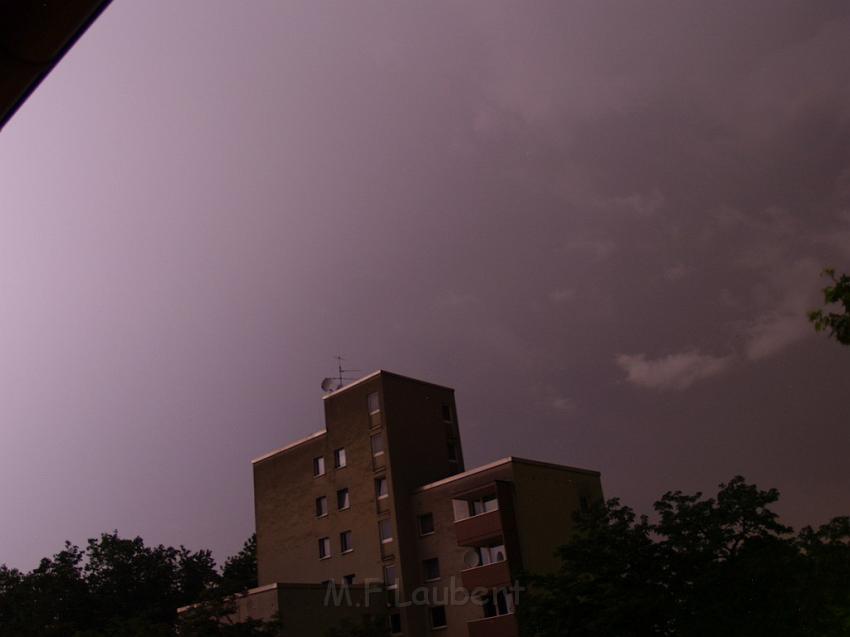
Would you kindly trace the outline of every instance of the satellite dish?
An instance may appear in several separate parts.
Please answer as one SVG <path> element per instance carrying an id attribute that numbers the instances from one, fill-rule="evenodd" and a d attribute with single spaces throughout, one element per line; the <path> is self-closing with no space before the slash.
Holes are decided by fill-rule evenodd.
<path id="1" fill-rule="evenodd" d="M 323 380 L 321 386 L 322 390 L 326 392 L 330 392 L 334 391 L 338 389 L 342 386 L 338 379 L 329 377 Z"/>
<path id="2" fill-rule="evenodd" d="M 479 566 L 481 563 L 478 553 L 474 549 L 470 549 L 465 552 L 463 557 L 463 561 L 466 568 L 473 568 Z"/>

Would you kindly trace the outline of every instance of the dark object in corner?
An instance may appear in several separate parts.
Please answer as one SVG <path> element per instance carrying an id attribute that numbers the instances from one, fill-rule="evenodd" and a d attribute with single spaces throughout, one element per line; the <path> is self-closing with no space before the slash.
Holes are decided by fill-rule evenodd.
<path id="1" fill-rule="evenodd" d="M 0 128 L 1 130 L 17 110 L 77 40 L 108 5 L 111 0 L 0 0 Z"/>

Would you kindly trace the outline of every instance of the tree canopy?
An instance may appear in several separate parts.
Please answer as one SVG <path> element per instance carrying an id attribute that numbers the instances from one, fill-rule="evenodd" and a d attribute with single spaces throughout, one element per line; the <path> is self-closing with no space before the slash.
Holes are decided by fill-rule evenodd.
<path id="1" fill-rule="evenodd" d="M 85 549 L 69 543 L 54 556 L 42 559 L 39 566 L 27 573 L 0 565 L 0 634 L 24 637 L 162 637 L 174 635 L 178 623 L 177 608 L 200 601 L 221 600 L 224 596 L 256 586 L 256 545 L 254 537 L 250 538 L 240 552 L 227 560 L 220 572 L 209 550 L 191 551 L 183 547 L 147 546 L 141 538 L 122 538 L 115 531 L 87 541 Z M 258 626 L 227 629 L 190 621 L 180 635 L 267 635 Z"/>
<path id="2" fill-rule="evenodd" d="M 780 523 L 772 507 L 780 497 L 776 490 L 761 490 L 738 477 L 720 486 L 716 497 L 668 491 L 655 504 L 653 522 L 614 499 L 577 515 L 577 533 L 571 541 L 559 549 L 560 571 L 549 575 L 527 576 L 528 589 L 520 600 L 519 610 L 523 634 L 529 637 L 619 637 L 670 636 L 695 637 L 833 637 L 850 635 L 850 517 L 838 518 L 816 530 L 808 526 L 796 534 Z"/>
<path id="3" fill-rule="evenodd" d="M 834 269 L 825 269 L 823 275 L 831 278 L 832 284 L 823 289 L 824 305 L 829 306 L 839 305 L 844 310 L 838 311 L 830 311 L 828 307 L 811 311 L 808 316 L 817 331 L 827 331 L 830 336 L 843 345 L 850 345 L 850 278 L 847 274 L 837 275 Z"/>

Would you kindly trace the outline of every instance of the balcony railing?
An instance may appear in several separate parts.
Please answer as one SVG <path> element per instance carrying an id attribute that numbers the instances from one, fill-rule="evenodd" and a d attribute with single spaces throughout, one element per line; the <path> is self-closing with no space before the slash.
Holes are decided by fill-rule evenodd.
<path id="1" fill-rule="evenodd" d="M 514 613 L 471 621 L 467 623 L 469 637 L 518 637 L 519 633 L 518 624 L 515 615 Z"/>
<path id="2" fill-rule="evenodd" d="M 489 512 L 459 520 L 455 522 L 455 529 L 458 545 L 463 546 L 475 546 L 477 543 L 500 536 L 502 532 L 502 524 L 499 510 L 495 510 Z"/>
<path id="3" fill-rule="evenodd" d="M 511 582 L 511 573 L 507 560 L 493 563 L 464 570 L 461 572 L 462 582 L 464 587 L 469 590 L 481 587 L 481 588 L 492 589 L 512 583 Z"/>

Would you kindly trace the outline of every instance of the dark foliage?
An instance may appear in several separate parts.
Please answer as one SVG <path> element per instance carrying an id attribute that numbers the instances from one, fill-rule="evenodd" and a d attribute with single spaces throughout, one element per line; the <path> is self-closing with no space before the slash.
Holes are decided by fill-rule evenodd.
<path id="1" fill-rule="evenodd" d="M 850 276 L 844 274 L 838 277 L 833 269 L 827 269 L 822 273 L 832 279 L 832 285 L 825 287 L 823 291 L 825 305 L 840 305 L 839 311 L 833 313 L 827 308 L 810 311 L 808 316 L 817 331 L 828 331 L 830 337 L 834 338 L 841 344 L 850 345 Z"/>
<path id="2" fill-rule="evenodd" d="M 770 508 L 779 498 L 775 490 L 762 491 L 738 477 L 723 485 L 714 499 L 668 491 L 655 505 L 655 523 L 613 499 L 577 516 L 577 535 L 558 551 L 563 564 L 557 573 L 546 576 L 529 576 L 519 609 L 523 634 L 529 637 L 629 637 L 658 636 L 707 637 L 834 637 L 850 635 L 850 518 L 838 518 L 816 530 L 807 527 L 797 535 L 781 524 Z"/>
<path id="3" fill-rule="evenodd" d="M 141 538 L 120 538 L 116 532 L 88 540 L 85 550 L 67 542 L 64 549 L 51 558 L 44 558 L 37 568 L 26 574 L 0 565 L 0 634 L 25 637 L 169 637 L 177 634 L 177 609 L 199 601 L 215 604 L 217 609 L 226 604 L 220 600 L 228 594 L 254 586 L 256 581 L 256 554 L 254 537 L 248 540 L 240 553 L 228 559 L 220 574 L 209 551 L 192 552 L 183 547 L 146 546 Z M 179 629 L 182 637 L 217 635 L 237 637 L 274 635 L 271 628 L 257 623 L 234 626 L 217 626 L 194 617 Z"/>
<path id="4" fill-rule="evenodd" d="M 257 555 L 256 534 L 253 534 L 245 543 L 239 553 L 230 557 L 225 561 L 222 571 L 220 586 L 221 591 L 228 594 L 239 593 L 257 586 Z"/>

